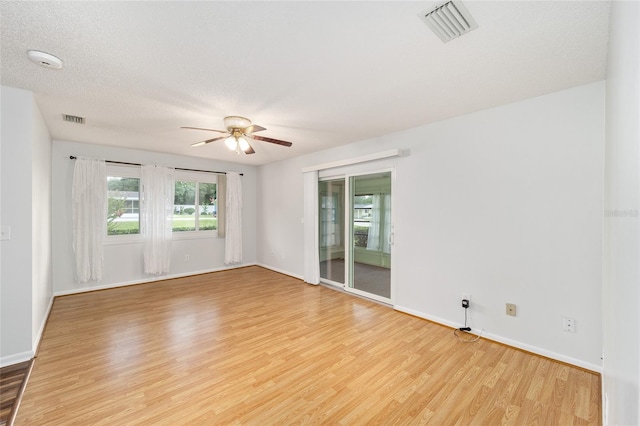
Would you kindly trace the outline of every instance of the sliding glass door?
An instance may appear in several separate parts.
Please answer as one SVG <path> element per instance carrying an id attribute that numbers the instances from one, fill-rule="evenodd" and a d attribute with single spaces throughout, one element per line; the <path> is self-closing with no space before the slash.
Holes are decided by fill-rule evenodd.
<path id="1" fill-rule="evenodd" d="M 344 285 L 345 281 L 345 192 L 345 179 L 337 179 L 318 182 L 319 194 L 319 238 L 320 278 L 333 284 Z"/>
<path id="2" fill-rule="evenodd" d="M 370 174 L 350 175 L 345 178 L 321 180 L 318 185 L 319 191 L 319 242 L 320 276 L 323 282 L 343 287 L 347 291 L 391 304 L 391 254 L 393 230 L 392 225 L 392 174 L 390 170 Z"/>
<path id="3" fill-rule="evenodd" d="M 392 241 L 391 200 L 391 172 L 379 173 L 353 176 L 349 177 L 350 234 L 348 263 L 349 277 L 346 289 L 382 301 L 389 302 L 391 298 L 391 245 Z"/>

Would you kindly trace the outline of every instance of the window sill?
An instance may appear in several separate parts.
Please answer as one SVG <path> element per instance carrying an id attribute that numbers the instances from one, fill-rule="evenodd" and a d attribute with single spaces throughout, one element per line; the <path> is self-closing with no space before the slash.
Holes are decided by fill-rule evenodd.
<path id="1" fill-rule="evenodd" d="M 214 239 L 223 238 L 218 236 L 216 231 L 184 231 L 180 232 L 174 232 L 172 236 L 172 240 L 181 240 L 204 239 Z M 139 234 L 134 235 L 109 236 L 103 241 L 103 245 L 139 244 L 144 242 L 143 236 Z"/>
<path id="2" fill-rule="evenodd" d="M 125 235 L 107 236 L 104 240 L 103 244 L 106 245 L 135 244 L 138 243 L 143 243 L 144 241 L 142 235 L 138 234 L 131 235 Z"/>
<path id="3" fill-rule="evenodd" d="M 177 232 L 173 232 L 172 240 L 201 239 L 210 238 L 208 239 L 218 238 L 217 231 L 181 231 Z"/>

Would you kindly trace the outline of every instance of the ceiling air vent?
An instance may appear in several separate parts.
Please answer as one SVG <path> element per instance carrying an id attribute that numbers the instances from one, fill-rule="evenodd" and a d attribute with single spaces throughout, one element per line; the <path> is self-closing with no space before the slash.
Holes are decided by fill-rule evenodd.
<path id="1" fill-rule="evenodd" d="M 457 1 L 450 1 L 434 8 L 423 12 L 418 15 L 441 40 L 445 43 L 466 33 L 478 27 L 476 22 L 461 2 Z"/>
<path id="2" fill-rule="evenodd" d="M 75 115 L 62 114 L 63 118 L 63 121 L 80 124 L 84 124 L 85 123 L 85 119 L 84 117 L 74 116 Z"/>

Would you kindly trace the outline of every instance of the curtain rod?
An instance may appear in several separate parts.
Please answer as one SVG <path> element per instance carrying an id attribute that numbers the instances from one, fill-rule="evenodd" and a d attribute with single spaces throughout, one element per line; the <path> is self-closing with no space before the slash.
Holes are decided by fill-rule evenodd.
<path id="1" fill-rule="evenodd" d="M 227 172 L 212 171 L 195 169 L 181 168 L 176 167 L 175 170 L 186 171 L 202 172 L 207 173 L 223 174 L 227 175 Z M 139 163 L 122 162 L 120 161 L 105 160 L 106 163 L 117 164 L 136 166 L 141 166 L 141 164 Z M 76 156 L 70 156 L 69 158 L 73 160 L 77 158 Z M 243 176 L 243 173 L 239 173 L 240 176 Z"/>

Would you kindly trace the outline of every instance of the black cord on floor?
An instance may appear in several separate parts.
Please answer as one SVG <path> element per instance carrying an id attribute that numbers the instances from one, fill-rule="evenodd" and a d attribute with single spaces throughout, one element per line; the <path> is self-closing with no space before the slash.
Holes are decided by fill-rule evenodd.
<path id="1" fill-rule="evenodd" d="M 464 308 L 465 316 L 464 323 L 464 327 L 458 328 L 459 329 L 454 329 L 454 334 L 458 339 L 459 340 L 465 343 L 470 343 L 478 341 L 481 335 L 477 335 L 476 334 L 475 339 L 469 340 L 461 338 L 462 335 L 473 335 L 471 332 L 470 334 L 471 328 L 467 326 L 467 312 L 468 308 L 466 307 Z"/>

